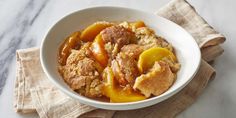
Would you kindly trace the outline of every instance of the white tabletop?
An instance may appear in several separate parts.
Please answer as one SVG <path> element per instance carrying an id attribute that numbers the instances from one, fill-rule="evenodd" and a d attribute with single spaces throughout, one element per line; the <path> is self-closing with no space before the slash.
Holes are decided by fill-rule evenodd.
<path id="1" fill-rule="evenodd" d="M 75 0 L 60 0 L 1 0 L 0 3 L 0 65 L 0 117 L 11 118 L 21 118 L 38 117 L 36 114 L 22 115 L 15 113 L 13 109 L 13 95 L 14 81 L 16 76 L 15 49 L 26 48 L 35 46 L 39 46 L 42 39 L 45 34 L 54 23 L 64 16 L 74 11 L 88 7 L 105 5 L 129 7 L 139 9 L 153 13 L 170 0 L 118 0 Z M 234 39 L 236 36 L 236 9 L 236 0 L 188 0 L 205 19 L 205 20 L 217 30 L 225 35 L 228 40 L 222 45 L 225 50 L 224 54 L 216 60 L 214 66 L 217 72 L 216 78 L 210 82 L 206 89 L 194 104 L 178 116 L 178 118 L 232 118 L 236 117 L 236 52 L 235 48 L 236 42 Z"/>

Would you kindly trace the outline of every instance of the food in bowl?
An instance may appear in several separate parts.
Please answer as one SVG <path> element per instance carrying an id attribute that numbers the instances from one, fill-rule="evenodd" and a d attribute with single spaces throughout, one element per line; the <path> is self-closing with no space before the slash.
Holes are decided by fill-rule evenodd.
<path id="1" fill-rule="evenodd" d="M 170 88 L 176 80 L 176 75 L 180 67 L 174 49 L 170 43 L 169 43 L 163 38 L 155 34 L 155 32 L 142 21 L 128 22 L 127 21 L 121 22 L 115 22 L 99 21 L 90 25 L 82 31 L 77 31 L 68 36 L 61 45 L 58 51 L 58 61 L 59 65 L 58 70 L 64 80 L 69 86 L 71 89 L 84 96 L 98 100 L 112 102 L 130 102 L 143 100 L 155 96 L 159 96 Z"/>

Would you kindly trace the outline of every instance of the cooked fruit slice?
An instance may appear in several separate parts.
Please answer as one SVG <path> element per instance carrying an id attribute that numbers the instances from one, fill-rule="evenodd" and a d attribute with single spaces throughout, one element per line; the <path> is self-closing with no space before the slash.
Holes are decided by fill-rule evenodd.
<path id="1" fill-rule="evenodd" d="M 122 102 L 131 102 L 138 101 L 146 99 L 147 98 L 143 95 L 135 92 L 131 89 L 126 89 L 122 90 L 117 90 L 117 91 L 115 90 L 110 97 L 110 101 L 113 102 L 119 103 Z"/>
<path id="2" fill-rule="evenodd" d="M 142 21 L 137 21 L 129 23 L 130 26 L 133 27 L 138 28 L 142 27 L 146 27 L 145 23 Z"/>
<path id="3" fill-rule="evenodd" d="M 114 76 L 118 83 L 119 84 L 123 86 L 125 86 L 127 83 L 128 85 L 128 83 L 125 78 L 125 76 L 122 72 L 119 64 L 117 61 L 118 60 L 113 60 L 111 63 L 111 68 L 114 74 Z"/>
<path id="4" fill-rule="evenodd" d="M 91 46 L 91 50 L 94 57 L 103 67 L 107 67 L 106 66 L 108 62 L 108 57 L 107 53 L 105 49 L 103 40 L 100 34 L 98 34 L 93 42 Z"/>
<path id="5" fill-rule="evenodd" d="M 136 79 L 135 83 L 133 87 L 135 89 L 137 89 L 141 91 L 146 97 L 150 97 L 152 94 L 156 96 L 157 96 L 168 90 L 171 85 L 172 85 L 175 80 L 175 76 L 170 69 L 169 65 L 162 61 L 158 62 L 156 62 L 151 70 L 147 74 L 143 74 L 137 78 Z"/>
<path id="6" fill-rule="evenodd" d="M 85 29 L 82 31 L 80 38 L 84 41 L 93 41 L 96 36 L 104 29 L 113 25 L 112 23 L 107 22 L 103 21 L 105 22 L 97 22 L 89 26 Z"/>
<path id="7" fill-rule="evenodd" d="M 107 67 L 104 71 L 103 77 L 105 82 L 105 84 L 103 88 L 103 94 L 109 98 L 110 98 L 110 102 L 130 102 L 142 100 L 147 98 L 146 97 L 132 90 L 132 88 L 127 88 L 125 89 L 120 87 L 117 83 L 114 77 L 114 75 L 111 68 L 109 67 Z"/>
<path id="8" fill-rule="evenodd" d="M 70 54 L 71 53 L 71 49 L 73 49 L 79 45 L 80 43 L 80 32 L 75 32 L 73 33 L 68 37 L 66 39 L 63 43 L 59 48 L 59 54 L 58 58 L 59 62 L 61 65 L 65 65 L 66 63 L 67 58 Z"/>
<path id="9" fill-rule="evenodd" d="M 144 72 L 151 68 L 157 60 L 158 61 L 159 61 L 165 57 L 169 58 L 174 61 L 176 61 L 176 58 L 172 52 L 165 48 L 158 47 L 155 47 L 151 48 L 141 53 L 139 57 L 138 63 L 138 67 L 140 72 Z"/>

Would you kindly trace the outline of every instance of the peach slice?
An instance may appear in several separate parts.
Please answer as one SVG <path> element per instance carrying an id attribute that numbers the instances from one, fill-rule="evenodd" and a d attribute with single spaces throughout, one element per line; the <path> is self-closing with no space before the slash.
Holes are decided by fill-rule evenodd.
<path id="1" fill-rule="evenodd" d="M 147 98 L 143 95 L 139 93 L 134 91 L 132 88 L 128 89 L 121 88 L 117 83 L 111 68 L 109 67 L 107 67 L 104 71 L 103 77 L 105 81 L 105 86 L 103 88 L 103 94 L 109 98 L 110 98 L 110 102 L 129 102 L 138 101 L 146 99 Z"/>
<path id="2" fill-rule="evenodd" d="M 61 65 L 65 65 L 66 63 L 67 58 L 70 54 L 71 49 L 72 49 L 78 46 L 80 42 L 80 33 L 79 31 L 77 32 L 72 33 L 72 34 L 68 37 L 66 39 L 63 43 L 59 48 L 58 60 Z"/>
<path id="3" fill-rule="evenodd" d="M 165 48 L 158 47 L 154 47 L 152 48 L 151 48 L 141 53 L 139 57 L 138 63 L 138 67 L 139 71 L 143 73 L 144 72 L 151 68 L 154 64 L 156 61 L 160 61 L 161 59 L 165 57 L 169 58 L 173 61 L 176 61 L 176 57 L 175 56 L 172 52 Z"/>
<path id="4" fill-rule="evenodd" d="M 103 40 L 101 35 L 99 34 L 98 34 L 93 42 L 91 46 L 91 50 L 94 57 L 101 65 L 102 67 L 106 67 L 106 66 L 108 62 L 108 55 L 105 49 Z"/>
<path id="5" fill-rule="evenodd" d="M 146 27 L 145 23 L 143 21 L 139 20 L 140 21 L 137 21 L 129 23 L 130 26 L 133 27 L 138 28 L 142 27 Z"/>
<path id="6" fill-rule="evenodd" d="M 113 25 L 112 23 L 106 22 L 97 22 L 93 24 L 87 27 L 87 28 L 82 31 L 80 38 L 84 41 L 93 41 L 96 36 L 104 29 Z"/>

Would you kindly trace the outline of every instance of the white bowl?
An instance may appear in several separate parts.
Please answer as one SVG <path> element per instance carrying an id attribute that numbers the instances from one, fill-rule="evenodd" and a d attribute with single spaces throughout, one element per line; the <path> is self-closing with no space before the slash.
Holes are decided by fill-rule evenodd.
<path id="1" fill-rule="evenodd" d="M 42 43 L 40 53 L 40 58 L 43 69 L 47 76 L 59 89 L 72 98 L 78 100 L 82 103 L 93 106 L 99 108 L 114 110 L 122 110 L 135 109 L 145 107 L 156 104 L 170 97 L 179 91 L 189 83 L 196 73 L 198 69 L 200 64 L 200 60 L 201 56 L 199 48 L 197 44 L 191 35 L 182 28 L 176 24 L 166 19 L 156 15 L 133 9 L 117 7 L 95 7 L 78 11 L 66 16 L 60 20 L 50 29 Z M 142 20 L 150 27 L 159 35 L 165 38 L 168 42 L 172 44 L 176 51 L 177 56 L 181 64 L 181 68 L 177 75 L 177 79 L 171 88 L 164 93 L 159 96 L 150 98 L 145 100 L 135 102 L 121 103 L 111 103 L 94 100 L 80 95 L 69 88 L 69 86 L 64 82 L 57 69 L 58 65 L 57 60 L 57 55 L 59 46 L 65 38 L 72 32 L 80 30 L 93 23 L 100 20 L 111 21 L 129 21 Z"/>

